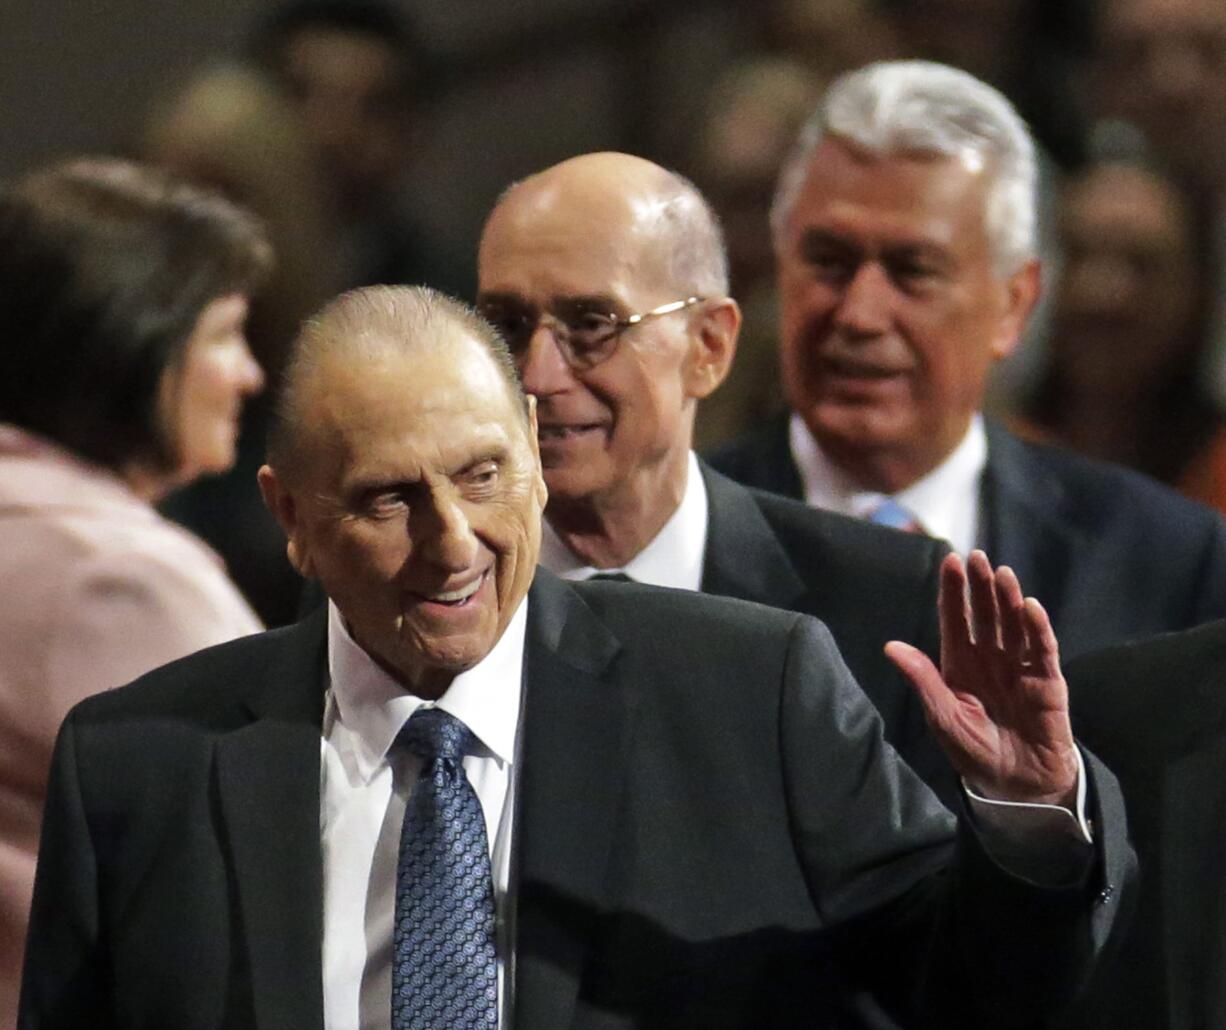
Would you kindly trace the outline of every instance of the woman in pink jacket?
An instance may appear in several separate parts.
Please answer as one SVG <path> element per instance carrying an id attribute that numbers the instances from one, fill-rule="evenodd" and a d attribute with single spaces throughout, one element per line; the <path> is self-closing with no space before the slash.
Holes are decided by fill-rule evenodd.
<path id="1" fill-rule="evenodd" d="M 75 702 L 200 648 L 259 630 L 260 624 L 227 577 L 219 560 L 200 540 L 157 515 L 151 504 L 176 485 L 232 465 L 242 399 L 260 389 L 264 378 L 243 337 L 248 295 L 265 274 L 271 257 L 263 232 L 249 216 L 222 199 L 126 162 L 84 159 L 31 175 L 0 196 L 0 1027 L 13 1025 L 47 769 L 59 722 Z"/>

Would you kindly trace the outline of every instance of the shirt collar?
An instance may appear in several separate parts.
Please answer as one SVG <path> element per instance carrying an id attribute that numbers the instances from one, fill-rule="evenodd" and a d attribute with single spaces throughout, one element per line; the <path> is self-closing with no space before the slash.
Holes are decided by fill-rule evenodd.
<path id="1" fill-rule="evenodd" d="M 987 440 L 982 416 L 977 413 L 972 417 L 966 435 L 944 461 L 921 479 L 894 495 L 893 499 L 913 513 L 928 534 L 948 541 L 955 551 L 965 555 L 976 545 L 980 520 L 980 483 L 987 459 Z M 789 423 L 789 442 L 792 455 L 800 475 L 806 502 L 812 506 L 832 510 L 856 517 L 865 517 L 886 495 L 858 489 L 855 483 L 827 457 L 798 414 L 793 413 Z"/>
<path id="2" fill-rule="evenodd" d="M 491 652 L 473 667 L 459 674 L 438 702 L 429 702 L 409 693 L 354 641 L 338 608 L 328 601 L 328 660 L 332 700 L 337 716 L 359 742 L 354 750 L 359 773 L 366 782 L 377 773 L 403 724 L 420 707 L 439 707 L 464 722 L 487 751 L 500 765 L 513 763 L 519 713 L 528 602 L 525 597 Z"/>
<path id="3" fill-rule="evenodd" d="M 595 574 L 619 571 L 642 583 L 697 591 L 701 584 L 709 520 L 707 493 L 696 456 L 692 452 L 688 455 L 686 483 L 681 502 L 654 538 L 621 569 L 599 569 L 586 565 L 567 548 L 546 520 L 543 525 L 540 564 L 563 578 L 574 580 L 586 579 Z"/>

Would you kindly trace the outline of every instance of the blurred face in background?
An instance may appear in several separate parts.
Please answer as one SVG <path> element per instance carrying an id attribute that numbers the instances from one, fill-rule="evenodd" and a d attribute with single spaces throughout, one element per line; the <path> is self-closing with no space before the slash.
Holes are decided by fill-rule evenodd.
<path id="1" fill-rule="evenodd" d="M 1226 145 L 1222 128 L 1226 121 L 1226 4 L 1219 0 L 1113 0 L 1102 5 L 1101 30 L 1094 91 L 1096 114 L 1126 119 L 1144 132 L 1152 146 L 1183 175 L 1198 181 L 1207 176 L 1220 188 L 1226 181 Z"/>
<path id="2" fill-rule="evenodd" d="M 1093 168 L 1070 183 L 1061 198 L 1059 230 L 1066 261 L 1056 295 L 1052 355 L 1064 383 L 1074 390 L 1118 396 L 1144 392 L 1194 345 L 1192 329 L 1196 315 L 1200 277 L 1186 203 L 1173 184 L 1138 167 L 1105 164 Z"/>
<path id="3" fill-rule="evenodd" d="M 158 396 L 160 423 L 165 429 L 175 465 L 173 476 L 177 482 L 187 482 L 199 476 L 224 472 L 234 464 L 242 409 L 245 399 L 261 391 L 265 376 L 250 351 L 243 331 L 249 303 L 244 295 L 236 294 L 212 300 L 202 311 L 178 361 L 164 372 Z"/>
<path id="4" fill-rule="evenodd" d="M 1023 52 L 1019 42 L 1023 36 L 1023 19 L 1029 5 L 1028 0 L 905 0 L 893 8 L 891 12 L 897 36 L 903 46 L 904 56 L 914 56 L 955 66 L 998 86 L 1006 84 Z"/>
<path id="5" fill-rule="evenodd" d="M 1032 261 L 1012 275 L 998 273 L 987 223 L 988 172 L 982 162 L 955 157 L 875 156 L 833 136 L 818 146 L 777 243 L 781 323 L 781 363 L 786 396 L 829 456 L 865 488 L 896 492 L 933 469 L 959 444 L 982 401 L 989 368 L 1014 347 L 1038 291 L 1037 268 Z"/>
<path id="6" fill-rule="evenodd" d="M 380 199 L 396 187 L 407 166 L 412 133 L 408 98 L 404 96 L 402 59 L 389 44 L 372 35 L 325 28 L 303 28 L 285 43 L 280 62 L 281 74 L 301 112 L 306 129 L 318 147 L 337 190 L 342 207 L 353 211 Z"/>

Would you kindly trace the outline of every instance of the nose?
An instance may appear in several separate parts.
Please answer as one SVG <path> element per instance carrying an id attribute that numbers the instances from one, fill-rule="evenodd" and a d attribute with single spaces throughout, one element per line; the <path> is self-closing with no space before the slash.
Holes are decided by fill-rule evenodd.
<path id="1" fill-rule="evenodd" d="M 252 396 L 261 392 L 265 384 L 266 378 L 262 368 L 252 353 L 248 342 L 244 336 L 240 341 L 236 356 L 236 371 L 235 376 L 241 392 L 245 396 Z"/>
<path id="2" fill-rule="evenodd" d="M 440 569 L 450 573 L 461 572 L 471 567 L 477 557 L 478 541 L 458 499 L 446 491 L 433 492 L 426 503 L 414 506 L 409 529 L 416 547 L 425 559 Z"/>
<path id="3" fill-rule="evenodd" d="M 573 372 L 562 353 L 552 330 L 543 320 L 537 324 L 524 352 L 517 361 L 519 371 L 525 392 L 539 398 L 564 392 L 575 383 Z"/>
<path id="4" fill-rule="evenodd" d="M 892 293 L 893 287 L 884 269 L 877 262 L 865 261 L 856 270 L 844 287 L 834 314 L 835 326 L 851 339 L 873 337 L 884 333 L 889 329 Z"/>

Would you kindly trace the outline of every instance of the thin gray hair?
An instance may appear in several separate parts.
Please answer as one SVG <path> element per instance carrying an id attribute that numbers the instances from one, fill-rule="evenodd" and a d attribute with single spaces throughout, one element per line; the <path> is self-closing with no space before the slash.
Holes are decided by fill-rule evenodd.
<path id="1" fill-rule="evenodd" d="M 926 60 L 878 62 L 841 76 L 833 83 L 800 132 L 797 142 L 781 168 L 770 216 L 776 248 L 781 248 L 785 226 L 802 188 L 815 151 L 827 136 L 835 136 L 879 156 L 906 154 L 949 157 L 978 156 L 990 178 L 984 218 L 998 274 L 1010 274 L 1035 255 L 1037 169 L 1034 144 L 1024 121 L 1002 93 L 964 71 Z"/>
<path id="2" fill-rule="evenodd" d="M 306 321 L 290 349 L 266 444 L 269 462 L 282 476 L 298 468 L 301 458 L 301 442 L 309 418 L 308 403 L 311 387 L 321 367 L 338 358 L 353 366 L 375 365 L 385 357 L 454 347 L 458 338 L 471 338 L 487 349 L 527 425 L 529 408 L 510 353 L 500 335 L 468 305 L 425 286 L 373 286 L 346 291 L 329 303 L 317 314 Z"/>

